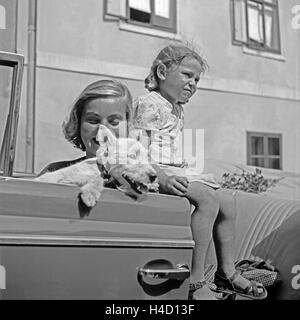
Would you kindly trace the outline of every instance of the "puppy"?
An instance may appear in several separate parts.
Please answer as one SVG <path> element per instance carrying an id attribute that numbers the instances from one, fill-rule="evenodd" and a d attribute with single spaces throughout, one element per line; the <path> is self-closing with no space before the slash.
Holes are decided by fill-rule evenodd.
<path id="1" fill-rule="evenodd" d="M 96 139 L 99 143 L 99 147 L 96 153 L 96 157 L 88 159 L 68 167 L 60 169 L 56 171 L 47 173 L 35 179 L 37 181 L 55 183 L 74 184 L 80 186 L 80 196 L 84 204 L 89 207 L 95 206 L 100 197 L 104 186 L 115 186 L 121 191 L 137 199 L 139 195 L 145 194 L 149 191 L 158 192 L 157 174 L 153 167 L 148 163 L 148 152 L 138 141 L 128 138 L 121 138 L 117 139 L 113 133 L 105 126 L 99 124 L 99 128 Z M 115 180 L 110 173 L 117 172 L 123 177 L 125 183 Z"/>

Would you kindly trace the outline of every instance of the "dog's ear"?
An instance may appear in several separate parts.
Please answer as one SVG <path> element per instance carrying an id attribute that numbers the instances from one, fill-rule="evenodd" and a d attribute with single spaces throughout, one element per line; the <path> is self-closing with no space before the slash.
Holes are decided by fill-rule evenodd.
<path id="1" fill-rule="evenodd" d="M 111 146 L 115 145 L 117 140 L 117 139 L 110 129 L 103 125 L 99 125 L 99 127 L 96 138 L 100 145 L 105 144 Z"/>
<path id="2" fill-rule="evenodd" d="M 109 157 L 109 150 L 117 148 L 116 147 L 117 140 L 114 135 L 107 127 L 103 125 L 99 125 L 99 127 L 96 138 L 99 143 L 99 146 L 96 152 L 97 162 L 98 163 L 103 165 L 106 166 L 108 165 Z"/>

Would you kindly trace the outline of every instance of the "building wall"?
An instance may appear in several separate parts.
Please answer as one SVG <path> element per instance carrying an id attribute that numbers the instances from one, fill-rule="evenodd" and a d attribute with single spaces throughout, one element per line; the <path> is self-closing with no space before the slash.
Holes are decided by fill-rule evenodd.
<path id="1" fill-rule="evenodd" d="M 298 125 L 300 118 L 299 110 L 300 90 L 299 74 L 300 32 L 291 28 L 291 9 L 298 1 L 291 0 L 280 1 L 280 16 L 281 36 L 283 51 L 281 56 L 261 57 L 252 52 L 245 53 L 242 47 L 232 45 L 230 19 L 229 0 L 185 0 L 184 3 L 178 0 L 179 35 L 182 40 L 194 43 L 209 62 L 210 70 L 199 83 L 199 90 L 185 109 L 186 128 L 205 128 L 205 157 L 246 164 L 246 131 L 257 131 L 283 133 L 283 170 L 300 172 L 300 166 L 297 161 L 300 156 L 299 140 L 300 136 Z M 128 85 L 134 96 L 145 93 L 143 81 L 156 54 L 164 46 L 170 43 L 171 39 L 121 30 L 117 21 L 105 21 L 103 17 L 103 0 L 52 0 L 50 1 L 38 1 L 37 52 L 36 137 L 35 172 L 37 172 L 50 161 L 71 158 L 81 154 L 65 141 L 61 133 L 61 124 L 70 106 L 82 89 L 90 82 L 101 78 L 114 77 L 123 81 Z M 18 51 L 26 55 L 27 45 L 27 13 L 28 0 L 18 1 Z M 22 157 L 25 146 L 24 136 L 25 124 L 24 112 L 26 99 L 23 95 L 21 105 L 20 131 L 18 137 L 17 169 L 21 170 L 24 165 Z M 26 75 L 23 88 L 26 84 Z"/>

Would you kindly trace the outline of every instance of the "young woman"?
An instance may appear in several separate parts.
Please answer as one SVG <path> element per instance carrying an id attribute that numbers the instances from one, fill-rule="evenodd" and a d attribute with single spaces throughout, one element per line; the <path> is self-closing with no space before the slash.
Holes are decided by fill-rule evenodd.
<path id="1" fill-rule="evenodd" d="M 69 115 L 67 121 L 63 123 L 63 131 L 66 139 L 72 143 L 75 147 L 80 149 L 85 152 L 85 156 L 74 160 L 55 162 L 50 164 L 39 173 L 41 175 L 47 172 L 51 172 L 76 163 L 86 159 L 91 158 L 96 156 L 96 151 L 99 146 L 96 140 L 96 135 L 100 124 L 104 125 L 117 136 L 128 137 L 128 127 L 132 114 L 132 97 L 128 88 L 120 82 L 113 80 L 99 80 L 87 86 L 81 93 L 74 103 Z"/>

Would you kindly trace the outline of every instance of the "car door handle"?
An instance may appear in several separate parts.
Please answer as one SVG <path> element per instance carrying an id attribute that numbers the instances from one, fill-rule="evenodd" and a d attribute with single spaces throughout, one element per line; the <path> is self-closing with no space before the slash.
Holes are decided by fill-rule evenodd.
<path id="1" fill-rule="evenodd" d="M 177 264 L 175 268 L 161 268 L 161 269 L 142 267 L 138 268 L 138 272 L 140 275 L 152 278 L 159 279 L 172 279 L 179 280 L 183 281 L 184 280 L 190 276 L 190 271 L 188 265 L 184 264 Z"/>

